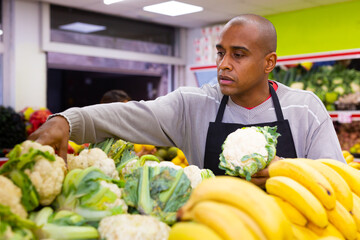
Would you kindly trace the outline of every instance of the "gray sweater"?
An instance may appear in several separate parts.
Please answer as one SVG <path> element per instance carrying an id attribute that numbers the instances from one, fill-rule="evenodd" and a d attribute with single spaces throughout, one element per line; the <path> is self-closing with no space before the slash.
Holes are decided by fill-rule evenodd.
<path id="1" fill-rule="evenodd" d="M 204 155 L 206 139 L 209 122 L 214 122 L 222 96 L 219 85 L 205 85 L 201 88 L 187 87 L 182 87 L 166 95 L 151 101 L 133 101 L 126 103 L 115 103 L 94 105 L 82 108 L 71 108 L 61 113 L 70 122 L 70 139 L 78 143 L 98 142 L 111 137 L 117 137 L 130 142 L 160 146 L 175 146 L 183 150 L 190 164 L 196 165 L 203 169 L 204 163 Z M 299 158 L 308 158 L 312 159 L 325 158 L 330 158 L 345 162 L 332 121 L 325 107 L 316 95 L 311 92 L 292 89 L 282 84 L 278 83 L 277 93 L 285 119 L 289 120 L 297 154 Z M 250 110 L 237 105 L 229 98 L 224 114 L 223 122 L 232 123 L 250 124 L 277 121 L 273 103 L 271 98 L 258 106 Z"/>

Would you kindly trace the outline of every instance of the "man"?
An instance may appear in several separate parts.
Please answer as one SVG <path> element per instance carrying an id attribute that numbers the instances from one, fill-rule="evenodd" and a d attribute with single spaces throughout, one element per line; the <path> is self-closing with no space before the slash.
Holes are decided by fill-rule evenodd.
<path id="1" fill-rule="evenodd" d="M 202 168 L 209 168 L 217 174 L 223 173 L 218 167 L 221 146 L 227 135 L 238 128 L 245 126 L 277 126 L 280 134 L 277 147 L 277 157 L 333 158 L 344 162 L 339 143 L 330 117 L 320 100 L 311 92 L 290 89 L 282 84 L 267 80 L 276 63 L 276 31 L 271 22 L 261 16 L 246 14 L 233 19 L 225 25 L 217 45 L 217 60 L 218 84 L 212 86 L 206 85 L 201 88 L 183 87 L 153 101 L 147 101 L 96 105 L 82 108 L 72 108 L 51 119 L 29 138 L 44 144 L 49 144 L 56 148 L 62 157 L 66 157 L 66 148 L 69 137 L 77 143 L 90 142 L 98 142 L 110 137 L 117 137 L 131 142 L 164 146 L 176 146 L 183 150 L 190 164 L 194 164 Z M 252 177 L 254 184 L 263 185 L 268 177 L 268 170 L 264 169 Z"/>

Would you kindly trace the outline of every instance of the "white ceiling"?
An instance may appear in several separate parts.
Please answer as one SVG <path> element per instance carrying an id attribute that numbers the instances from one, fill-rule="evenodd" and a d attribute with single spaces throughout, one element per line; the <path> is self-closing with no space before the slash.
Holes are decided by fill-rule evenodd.
<path id="1" fill-rule="evenodd" d="M 349 1 L 351 0 L 177 0 L 179 1 L 203 7 L 204 11 L 196 13 L 173 17 L 152 13 L 146 12 L 141 9 L 145 6 L 163 2 L 168 0 L 124 0 L 115 4 L 107 5 L 103 4 L 103 0 L 27 0 L 30 1 L 38 1 L 51 3 L 59 5 L 97 12 L 147 21 L 160 23 L 168 25 L 190 28 L 201 27 L 218 23 L 224 23 L 233 17 L 243 13 L 253 13 L 261 15 L 268 15 L 314 7 Z"/>

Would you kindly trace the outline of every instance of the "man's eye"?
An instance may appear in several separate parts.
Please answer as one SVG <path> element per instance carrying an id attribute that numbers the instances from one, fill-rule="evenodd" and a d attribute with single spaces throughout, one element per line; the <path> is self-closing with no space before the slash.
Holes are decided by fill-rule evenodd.
<path id="1" fill-rule="evenodd" d="M 217 52 L 217 55 L 220 57 L 224 56 L 224 52 Z"/>
<path id="2" fill-rule="evenodd" d="M 236 58 L 240 58 L 244 56 L 243 54 L 239 53 L 234 53 L 234 57 Z"/>

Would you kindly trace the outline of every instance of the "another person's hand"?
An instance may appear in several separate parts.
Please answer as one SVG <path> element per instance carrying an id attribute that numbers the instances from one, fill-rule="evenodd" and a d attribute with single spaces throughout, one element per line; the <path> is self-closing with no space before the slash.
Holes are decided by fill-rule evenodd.
<path id="1" fill-rule="evenodd" d="M 66 161 L 67 151 L 68 148 L 69 132 L 70 127 L 67 121 L 64 117 L 60 116 L 55 116 L 47 121 L 38 129 L 30 135 L 29 135 L 28 139 L 39 143 L 45 145 L 49 145 L 54 148 L 55 152 Z"/>
<path id="2" fill-rule="evenodd" d="M 251 182 L 263 189 L 265 189 L 265 184 L 267 180 L 269 177 L 269 172 L 268 167 L 254 174 L 251 178 Z M 281 160 L 280 157 L 276 156 L 275 157 L 270 163 L 271 165 L 274 162 Z"/>

